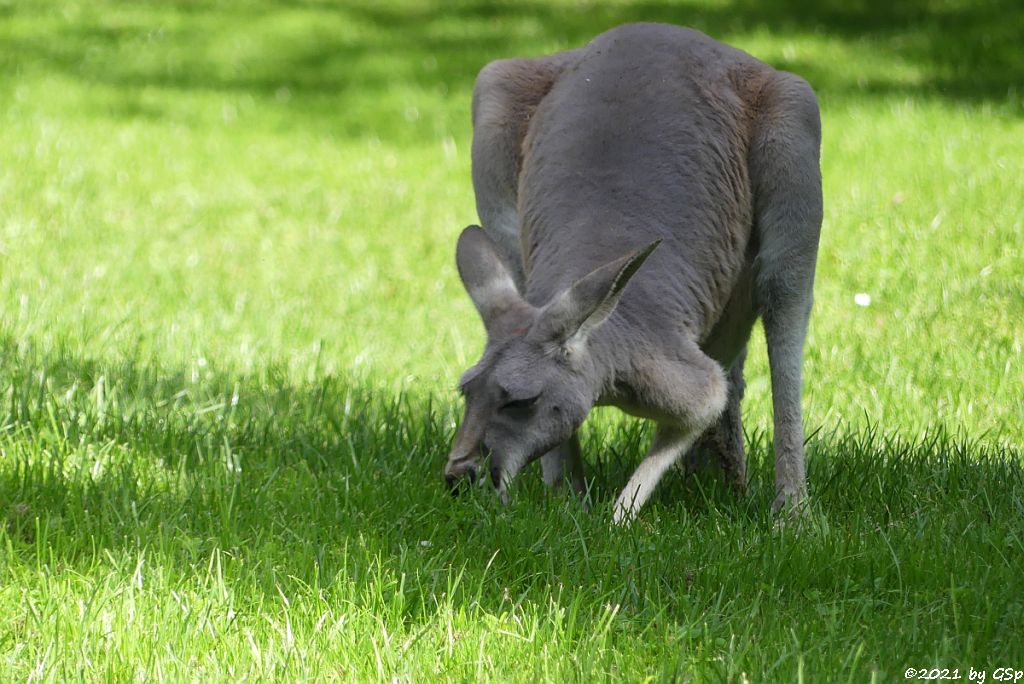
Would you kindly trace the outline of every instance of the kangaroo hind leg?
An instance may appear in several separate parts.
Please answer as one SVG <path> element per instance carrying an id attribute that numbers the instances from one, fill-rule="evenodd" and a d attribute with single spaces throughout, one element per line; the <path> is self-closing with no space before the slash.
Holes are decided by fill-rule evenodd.
<path id="1" fill-rule="evenodd" d="M 801 398 L 803 348 L 813 300 L 813 286 L 822 216 L 822 195 L 819 163 L 820 123 L 816 98 L 808 85 L 796 76 L 782 72 L 762 95 L 761 114 L 751 146 L 749 164 L 755 201 L 755 229 L 759 244 L 755 282 L 755 300 L 764 324 L 772 388 L 775 460 L 775 513 L 786 507 L 797 508 L 806 495 Z"/>

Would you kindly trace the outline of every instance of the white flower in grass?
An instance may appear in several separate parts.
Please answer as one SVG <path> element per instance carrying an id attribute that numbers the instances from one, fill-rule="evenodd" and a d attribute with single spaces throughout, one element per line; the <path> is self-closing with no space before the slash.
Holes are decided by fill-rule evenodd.
<path id="1" fill-rule="evenodd" d="M 854 296 L 854 300 L 855 304 L 862 307 L 866 307 L 870 305 L 872 300 L 871 296 L 867 293 L 856 293 Z"/>

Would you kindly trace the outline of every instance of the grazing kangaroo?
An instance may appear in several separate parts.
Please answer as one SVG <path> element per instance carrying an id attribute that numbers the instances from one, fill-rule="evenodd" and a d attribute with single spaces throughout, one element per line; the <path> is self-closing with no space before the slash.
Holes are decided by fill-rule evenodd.
<path id="1" fill-rule="evenodd" d="M 456 259 L 460 276 L 485 325 L 488 340 L 481 360 L 460 379 L 467 409 L 444 470 L 450 487 L 475 476 L 489 453 L 491 478 L 504 501 L 510 480 L 527 464 L 540 457 L 544 480 L 554 486 L 568 477 L 577 493 L 585 490 L 577 431 L 594 405 L 613 405 L 658 424 L 652 446 L 615 503 L 614 521 L 629 521 L 650 496 L 663 473 L 700 440 L 713 449 L 730 480 L 741 489 L 746 479 L 739 406 L 747 341 L 757 316 L 763 318 L 771 375 L 776 463 L 774 511 L 799 506 L 806 492 L 801 410 L 802 356 L 810 309 L 822 213 L 819 110 L 809 84 L 691 29 L 659 24 L 630 24 L 603 33 L 585 47 L 535 59 L 502 60 L 486 65 L 477 78 L 473 99 L 472 175 L 481 227 L 467 227 L 458 240 Z"/>

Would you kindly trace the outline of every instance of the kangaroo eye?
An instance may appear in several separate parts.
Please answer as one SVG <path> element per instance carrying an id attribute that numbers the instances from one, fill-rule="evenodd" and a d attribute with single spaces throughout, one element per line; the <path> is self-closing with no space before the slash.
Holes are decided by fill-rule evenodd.
<path id="1" fill-rule="evenodd" d="M 501 410 L 518 411 L 526 410 L 532 407 L 536 402 L 539 396 L 539 395 L 532 397 L 508 401 L 501 405 Z"/>

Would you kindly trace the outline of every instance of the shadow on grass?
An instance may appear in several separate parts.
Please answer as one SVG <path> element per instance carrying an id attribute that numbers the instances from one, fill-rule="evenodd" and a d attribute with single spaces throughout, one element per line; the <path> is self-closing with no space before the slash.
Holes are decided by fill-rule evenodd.
<path id="1" fill-rule="evenodd" d="M 915 0 L 903 3 L 869 0 L 859 2 L 792 0 L 762 3 L 746 0 L 729 3 L 643 2 L 617 4 L 460 2 L 456 3 L 350 3 L 256 0 L 239 3 L 170 2 L 158 6 L 110 4 L 56 19 L 45 5 L 18 9 L 33 30 L 0 36 L 0 61 L 19 71 L 43 68 L 114 89 L 127 101 L 120 111 L 123 116 L 159 115 L 159 108 L 138 101 L 143 91 L 152 88 L 252 96 L 286 106 L 291 114 L 338 134 L 363 135 L 379 133 L 381 113 L 422 136 L 431 134 L 426 125 L 401 120 L 401 111 L 383 109 L 378 102 L 402 88 L 414 89 L 402 96 L 414 105 L 418 92 L 464 100 L 479 68 L 498 57 L 525 56 L 581 45 L 599 32 L 627 21 L 660 21 L 693 26 L 725 41 L 759 33 L 782 39 L 813 34 L 826 41 L 852 46 L 852 53 L 912 65 L 922 73 L 911 85 L 886 72 L 866 76 L 839 59 L 826 62 L 804 57 L 775 65 L 804 75 L 824 97 L 859 97 L 894 93 L 1009 105 L 1017 113 L 1021 112 L 1019 88 L 1024 81 L 1024 51 L 1020 51 L 1018 27 L 1024 23 L 1024 6 L 1015 0 Z"/>
<path id="2" fill-rule="evenodd" d="M 986 2 L 940 2 L 925 0 L 895 3 L 884 0 L 863 0 L 859 2 L 794 0 L 771 2 L 740 0 L 729 3 L 675 2 L 634 2 L 610 6 L 594 3 L 581 11 L 580 6 L 557 6 L 545 2 L 497 3 L 466 3 L 442 13 L 432 9 L 415 12 L 375 4 L 351 10 L 400 40 L 411 40 L 411 44 L 458 55 L 474 48 L 478 40 L 464 36 L 438 40 L 438 25 L 460 21 L 473 28 L 484 26 L 524 26 L 524 33 L 542 45 L 556 42 L 571 47 L 582 45 L 599 32 L 626 22 L 654 21 L 691 26 L 721 39 L 760 31 L 780 37 L 816 34 L 828 40 L 852 42 L 864 39 L 873 41 L 862 49 L 881 50 L 887 57 L 916 63 L 928 76 L 913 89 L 884 79 L 873 82 L 852 82 L 844 72 L 849 65 L 804 62 L 775 65 L 803 74 L 819 91 L 873 93 L 892 91 L 967 99 L 1002 99 L 1024 82 L 1024 56 L 1019 49 L 1017 28 L 1024 19 L 1024 6 L 1013 0 L 990 0 Z M 501 38 L 488 34 L 483 43 L 486 53 L 476 60 L 479 65 L 488 59 L 516 55 L 517 41 L 514 35 Z"/>
<path id="3" fill-rule="evenodd" d="M 739 501 L 715 478 L 669 478 L 632 530 L 610 530 L 610 500 L 638 462 L 647 434 L 635 421 L 626 425 L 603 418 L 584 432 L 594 486 L 594 510 L 588 515 L 570 498 L 546 496 L 536 474 L 524 477 L 512 506 L 503 509 L 485 488 L 455 500 L 443 489 L 440 472 L 459 408 L 435 397 L 404 394 L 353 379 L 323 377 L 297 384 L 283 371 L 268 370 L 246 377 L 162 366 L 135 358 L 103 363 L 63 350 L 40 352 L 7 338 L 0 345 L 0 379 L 7 388 L 0 411 L 0 515 L 17 556 L 56 568 L 94 565 L 98 553 L 146 554 L 160 558 L 181 576 L 203 572 L 212 554 L 227 554 L 233 581 L 274 594 L 283 586 L 373 585 L 372 568 L 391 578 L 404 577 L 405 620 L 426 620 L 442 598 L 497 611 L 512 600 L 543 604 L 567 587 L 602 619 L 607 602 L 622 605 L 627 613 L 680 617 L 714 599 L 771 581 L 794 591 L 831 591 L 840 581 L 874 582 L 880 574 L 903 585 L 908 574 L 934 571 L 893 569 L 877 535 L 898 535 L 901 554 L 971 531 L 977 540 L 1007 536 L 1010 522 L 1022 516 L 1022 454 L 935 432 L 916 441 L 859 431 L 816 436 L 809 445 L 809 476 L 814 494 L 816 535 L 804 549 L 780 543 L 768 514 L 772 475 L 767 439 L 755 434 L 750 442 L 752 495 Z M 819 562 L 822 554 L 848 555 L 844 564 L 824 563 L 813 577 L 797 567 Z M 984 554 L 974 548 L 966 561 L 955 552 L 934 562 L 947 569 Z"/>

